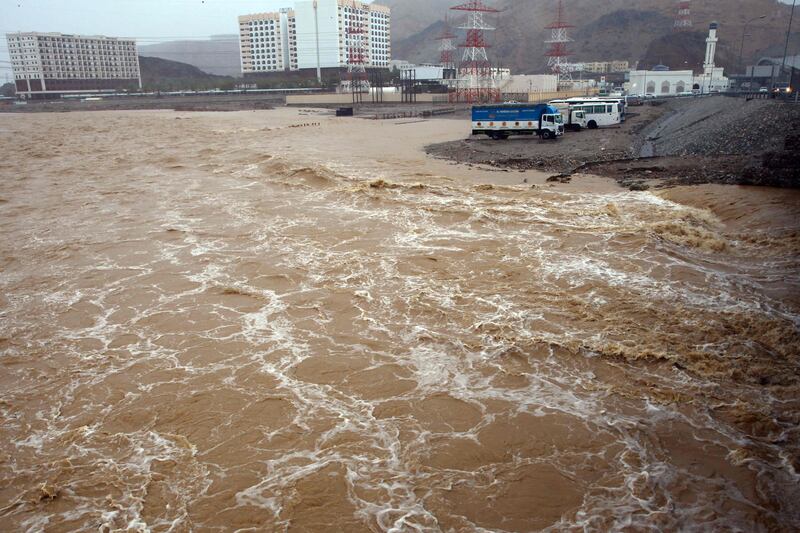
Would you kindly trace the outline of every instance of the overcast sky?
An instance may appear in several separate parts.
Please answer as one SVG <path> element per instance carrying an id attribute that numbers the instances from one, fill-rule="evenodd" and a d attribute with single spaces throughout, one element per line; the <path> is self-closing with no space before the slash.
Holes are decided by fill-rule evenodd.
<path id="1" fill-rule="evenodd" d="M 200 38 L 221 34 L 238 34 L 238 15 L 277 10 L 282 7 L 293 7 L 294 0 L 0 0 L 0 83 L 5 83 L 6 75 L 11 76 L 5 33 L 20 31 L 54 32 L 125 37 L 136 38 L 139 44 L 146 44 L 179 38 Z"/>
<path id="2" fill-rule="evenodd" d="M 222 33 L 237 34 L 238 30 L 237 17 L 243 14 L 276 10 L 282 7 L 293 7 L 294 0 L 0 0 L 0 31 L 36 31 L 106 35 L 132 37 L 200 37 Z"/>

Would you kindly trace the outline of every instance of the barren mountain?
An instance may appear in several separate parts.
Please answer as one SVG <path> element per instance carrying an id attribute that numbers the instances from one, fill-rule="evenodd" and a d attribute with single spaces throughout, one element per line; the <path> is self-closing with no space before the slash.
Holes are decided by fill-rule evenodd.
<path id="1" fill-rule="evenodd" d="M 764 54 L 769 49 L 783 44 L 790 7 L 775 0 L 706 0 L 692 4 L 693 30 L 685 34 L 675 33 L 672 28 L 677 2 L 670 0 L 564 0 L 565 19 L 575 27 L 570 29 L 572 60 L 576 62 L 619 59 L 649 67 L 656 62 L 667 64 L 674 68 L 696 66 L 702 62 L 703 40 L 710 22 L 719 21 L 718 63 L 729 68 L 736 67 L 745 22 L 763 14 L 766 18 L 756 20 L 749 25 L 743 52 L 746 61 Z M 543 55 L 550 32 L 544 28 L 556 17 L 556 0 L 485 0 L 485 4 L 502 10 L 496 15 L 486 17 L 498 30 L 488 34 L 491 61 L 521 72 L 535 72 L 544 70 L 546 60 Z M 393 54 L 395 58 L 418 62 L 436 61 L 438 57 L 436 37 L 441 30 L 444 17 L 448 14 L 452 26 L 462 25 L 464 13 L 448 10 L 460 0 L 377 0 L 393 8 Z M 682 58 L 682 51 L 690 52 L 700 57 Z M 790 48 L 790 53 L 797 53 L 796 49 Z"/>
<path id="2" fill-rule="evenodd" d="M 138 47 L 140 54 L 176 62 L 185 63 L 197 67 L 205 73 L 228 76 L 241 76 L 238 35 L 233 35 L 218 35 L 206 40 L 188 40 L 172 41 L 147 45 L 142 45 Z"/>
<path id="3" fill-rule="evenodd" d="M 373 3 L 384 5 L 392 8 L 392 39 L 398 42 L 418 34 L 439 20 L 444 20 L 446 16 L 450 17 L 454 12 L 449 12 L 449 8 L 457 4 L 459 0 L 377 0 Z"/>

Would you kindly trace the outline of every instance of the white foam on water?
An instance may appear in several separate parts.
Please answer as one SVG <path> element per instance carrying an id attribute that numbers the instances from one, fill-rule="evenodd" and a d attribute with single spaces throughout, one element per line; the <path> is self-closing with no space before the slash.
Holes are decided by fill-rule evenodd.
<path id="1" fill-rule="evenodd" d="M 315 156 L 304 156 L 293 139 L 237 139 L 236 148 L 195 161 L 153 146 L 154 157 L 174 156 L 190 170 L 165 170 L 155 164 L 115 176 L 87 173 L 86 186 L 70 192 L 69 206 L 45 205 L 69 222 L 93 205 L 94 218 L 48 227 L 49 233 L 16 227 L 0 241 L 17 255 L 43 257 L 40 279 L 31 279 L 25 265 L 0 274 L 5 303 L 0 335 L 14 343 L 3 352 L 14 378 L 3 392 L 4 438 L 19 450 L 6 478 L 43 480 L 48 466 L 67 460 L 82 467 L 63 475 L 62 496 L 73 508 L 66 514 L 28 505 L 0 516 L 32 531 L 94 518 L 110 528 L 165 530 L 212 527 L 214 516 L 198 516 L 191 502 L 205 499 L 215 481 L 233 493 L 233 509 L 266 511 L 265 528 L 288 528 L 295 484 L 332 467 L 343 472 L 347 499 L 360 519 L 381 531 L 441 531 L 434 500 L 460 486 L 502 494 L 501 470 L 548 464 L 573 481 L 601 471 L 608 479 L 583 482 L 581 503 L 546 530 L 688 529 L 749 529 L 752 513 L 788 527 L 800 523 L 793 510 L 766 508 L 764 500 L 790 505 L 797 482 L 792 429 L 782 419 L 775 443 L 756 438 L 714 412 L 738 400 L 784 412 L 793 404 L 778 390 L 704 377 L 666 363 L 608 358 L 598 348 L 610 340 L 629 343 L 632 350 L 651 340 L 641 331 L 623 331 L 649 308 L 681 316 L 675 323 L 689 333 L 707 321 L 742 316 L 798 325 L 798 313 L 787 301 L 764 295 L 764 285 L 798 278 L 791 261 L 762 260 L 736 250 L 719 255 L 667 240 L 652 225 L 680 219 L 723 239 L 713 218 L 647 193 L 583 194 L 516 187 L 476 188 L 440 178 L 420 189 L 408 189 L 409 169 L 393 170 L 392 163 L 348 162 L 320 147 Z M 264 398 L 285 401 L 286 421 L 241 420 L 236 406 L 204 438 L 231 431 L 214 446 L 241 452 L 237 431 L 256 429 L 259 437 L 246 447 L 244 470 L 267 472 L 254 483 L 235 485 L 236 468 L 221 464 L 198 442 L 145 427 L 152 422 L 130 422 L 119 414 L 147 407 L 155 417 L 167 415 L 174 403 L 208 391 L 241 399 L 247 407 Z M 470 469 L 432 467 L 419 462 L 446 438 L 481 445 L 481 433 L 497 420 L 521 415 L 561 418 L 602 441 L 489 463 Z M 761 479 L 756 496 L 741 491 L 736 480 L 706 475 L 680 462 L 657 436 L 671 427 L 689 428 L 693 446 L 708 445 Z M 435 396 L 453 398 L 474 416 L 469 428 L 456 430 L 420 420 L 425 400 Z M 165 480 L 170 504 L 149 517 L 142 502 L 159 460 L 175 466 Z M 721 336 L 700 340 L 692 350 L 713 355 L 761 353 L 757 343 L 736 347 L 736 339 Z M 396 376 L 412 383 L 395 391 L 381 390 L 380 383 L 357 384 L 362 372 L 380 372 L 386 365 Z M 112 508 L 103 498 L 78 496 L 99 479 L 114 480 L 119 497 Z M 301 379 L 300 365 L 327 360 L 339 357 L 355 368 L 323 370 Z M 217 145 L 244 128 L 227 122 L 214 126 Z M 325 178 L 323 185 L 291 175 L 304 167 Z M 663 401 L 656 392 L 685 393 L 692 401 Z M 134 425 L 108 435 L 103 424 L 122 421 Z M 472 531 L 499 530 L 462 519 Z M 388 404 L 401 406 L 395 413 L 377 415 Z M 282 153 L 281 159 L 264 162 L 264 153 Z M 81 320 L 59 322 L 68 310 Z M 119 195 L 103 199 L 100 192 L 115 189 Z M 398 183 L 370 187 L 377 178 Z"/>

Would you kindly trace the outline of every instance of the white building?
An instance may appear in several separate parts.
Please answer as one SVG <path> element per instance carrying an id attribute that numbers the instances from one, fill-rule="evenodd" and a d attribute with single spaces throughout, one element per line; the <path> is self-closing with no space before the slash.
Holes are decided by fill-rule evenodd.
<path id="1" fill-rule="evenodd" d="M 19 32 L 6 34 L 17 94 L 27 98 L 50 95 L 107 92 L 129 89 L 141 89 L 141 76 L 135 40 L 101 36 L 85 36 L 56 33 Z"/>
<path id="2" fill-rule="evenodd" d="M 692 91 L 694 80 L 694 74 L 692 70 L 673 71 L 657 68 L 649 71 L 639 70 L 631 71 L 628 92 L 631 94 L 652 94 L 658 96 L 672 96 L 684 92 Z"/>
<path id="3" fill-rule="evenodd" d="M 752 78 L 763 81 L 767 83 L 771 80 L 780 81 L 782 77 L 787 75 L 791 76 L 791 69 L 795 69 L 800 70 L 800 55 L 782 57 L 763 57 L 759 59 L 756 65 L 751 65 L 746 68 L 745 75 L 748 78 Z M 785 71 L 781 72 L 782 66 Z"/>
<path id="4" fill-rule="evenodd" d="M 501 92 L 507 94 L 525 93 L 548 92 L 556 92 L 558 89 L 558 76 L 549 74 L 542 74 L 538 75 L 512 75 L 501 83 L 500 88 Z"/>
<path id="5" fill-rule="evenodd" d="M 430 81 L 437 81 L 442 82 L 447 79 L 455 79 L 455 69 L 445 69 L 442 65 L 426 64 L 415 65 L 407 63 L 399 68 L 402 76 L 408 79 Z"/>
<path id="6" fill-rule="evenodd" d="M 296 20 L 294 11 L 287 9 L 283 9 L 278 12 L 252 14 L 239 17 L 240 35 L 240 52 L 242 72 L 246 74 L 258 72 L 270 72 L 292 70 L 297 70 L 296 27 Z"/>
<path id="7" fill-rule="evenodd" d="M 364 65 L 371 68 L 376 67 L 388 68 L 391 57 L 391 13 L 388 7 L 349 0 L 302 0 L 295 3 L 295 10 L 284 9 L 279 12 L 239 16 L 242 72 L 246 75 L 250 73 L 322 68 L 338 68 L 347 66 L 351 50 L 356 47 L 359 39 L 363 45 Z"/>
<path id="8" fill-rule="evenodd" d="M 714 66 L 715 54 L 718 40 L 716 35 L 718 23 L 711 23 L 709 30 L 702 74 L 696 76 L 692 70 L 670 71 L 667 67 L 659 66 L 650 71 L 636 70 L 630 72 L 630 81 L 627 88 L 630 94 L 652 94 L 658 96 L 668 96 L 691 91 L 698 91 L 702 94 L 726 91 L 730 85 L 729 79 L 725 77 L 723 68 Z"/>

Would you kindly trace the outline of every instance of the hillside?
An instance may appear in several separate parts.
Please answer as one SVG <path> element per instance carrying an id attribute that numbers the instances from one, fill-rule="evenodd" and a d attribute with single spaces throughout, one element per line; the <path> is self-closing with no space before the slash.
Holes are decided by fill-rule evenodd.
<path id="1" fill-rule="evenodd" d="M 158 90 L 162 91 L 187 90 L 233 89 L 238 84 L 242 82 L 242 78 L 209 74 L 192 65 L 186 63 L 139 55 L 143 86 L 145 90 Z M 316 86 L 316 77 L 314 71 L 299 71 L 288 73 L 279 72 L 273 73 L 268 73 L 258 77 L 251 77 L 247 79 L 247 84 L 255 84 L 259 89 L 290 88 Z M 339 82 L 339 70 L 324 69 L 323 74 L 328 86 Z"/>
<path id="2" fill-rule="evenodd" d="M 143 87 L 147 90 L 172 90 L 193 89 L 198 90 L 202 89 L 223 88 L 234 84 L 234 78 L 209 74 L 189 64 L 152 57 L 139 56 L 140 67 Z"/>
<path id="3" fill-rule="evenodd" d="M 392 10 L 392 33 L 393 47 L 395 42 L 400 42 L 423 31 L 432 24 L 444 19 L 448 12 L 449 8 L 456 4 L 458 0 L 377 0 L 373 3 L 389 6 Z M 453 11 L 448 16 L 452 17 Z"/>
<path id="4" fill-rule="evenodd" d="M 707 33 L 697 31 L 674 34 L 668 34 L 656 38 L 648 45 L 640 63 L 641 67 L 650 68 L 659 64 L 667 65 L 673 70 L 681 70 L 690 69 L 696 72 L 701 71 L 705 53 Z M 738 56 L 729 46 L 718 49 L 715 60 L 716 64 L 724 66 L 728 69 L 737 69 L 738 61 Z"/>
<path id="5" fill-rule="evenodd" d="M 576 26 L 569 32 L 574 41 L 570 46 L 574 62 L 619 59 L 648 64 L 654 59 L 663 56 L 663 62 L 677 68 L 683 66 L 683 61 L 671 61 L 683 50 L 695 52 L 697 37 L 704 35 L 711 20 L 720 22 L 719 64 L 733 68 L 736 64 L 745 21 L 761 14 L 767 17 L 750 24 L 744 51 L 745 60 L 762 55 L 769 48 L 783 44 L 790 7 L 773 0 L 708 0 L 693 3 L 692 14 L 695 35 L 683 36 L 671 31 L 676 2 L 664 0 L 563 0 L 567 20 Z M 520 72 L 536 72 L 545 69 L 544 42 L 550 32 L 544 28 L 554 19 L 555 0 L 543 0 L 520 2 L 516 0 L 485 0 L 487 4 L 502 10 L 499 15 L 487 18 L 498 30 L 489 34 L 492 60 Z M 438 56 L 435 38 L 441 28 L 441 20 L 455 2 L 448 0 L 377 0 L 393 9 L 393 54 L 395 58 L 418 62 L 436 61 Z M 689 58 L 696 63 L 702 62 L 702 48 L 699 58 Z M 452 24 L 458 26 L 463 19 L 463 15 Z"/>
<path id="6" fill-rule="evenodd" d="M 206 40 L 188 40 L 172 41 L 147 45 L 138 45 L 139 55 L 164 59 L 192 65 L 207 73 L 228 76 L 241 76 L 238 35 L 218 35 Z"/>
<path id="7" fill-rule="evenodd" d="M 648 47 L 655 36 L 660 36 L 664 34 L 664 28 L 669 28 L 674 24 L 674 19 L 658 11 L 648 11 L 637 9 L 622 9 L 601 16 L 574 33 L 575 42 L 573 46 L 574 50 L 592 51 L 591 55 L 585 52 L 583 56 L 575 59 L 605 61 L 619 59 L 635 60 L 640 53 Z M 597 47 L 593 44 L 600 42 L 605 43 L 603 47 Z M 670 31 L 669 36 L 676 35 Z"/>

